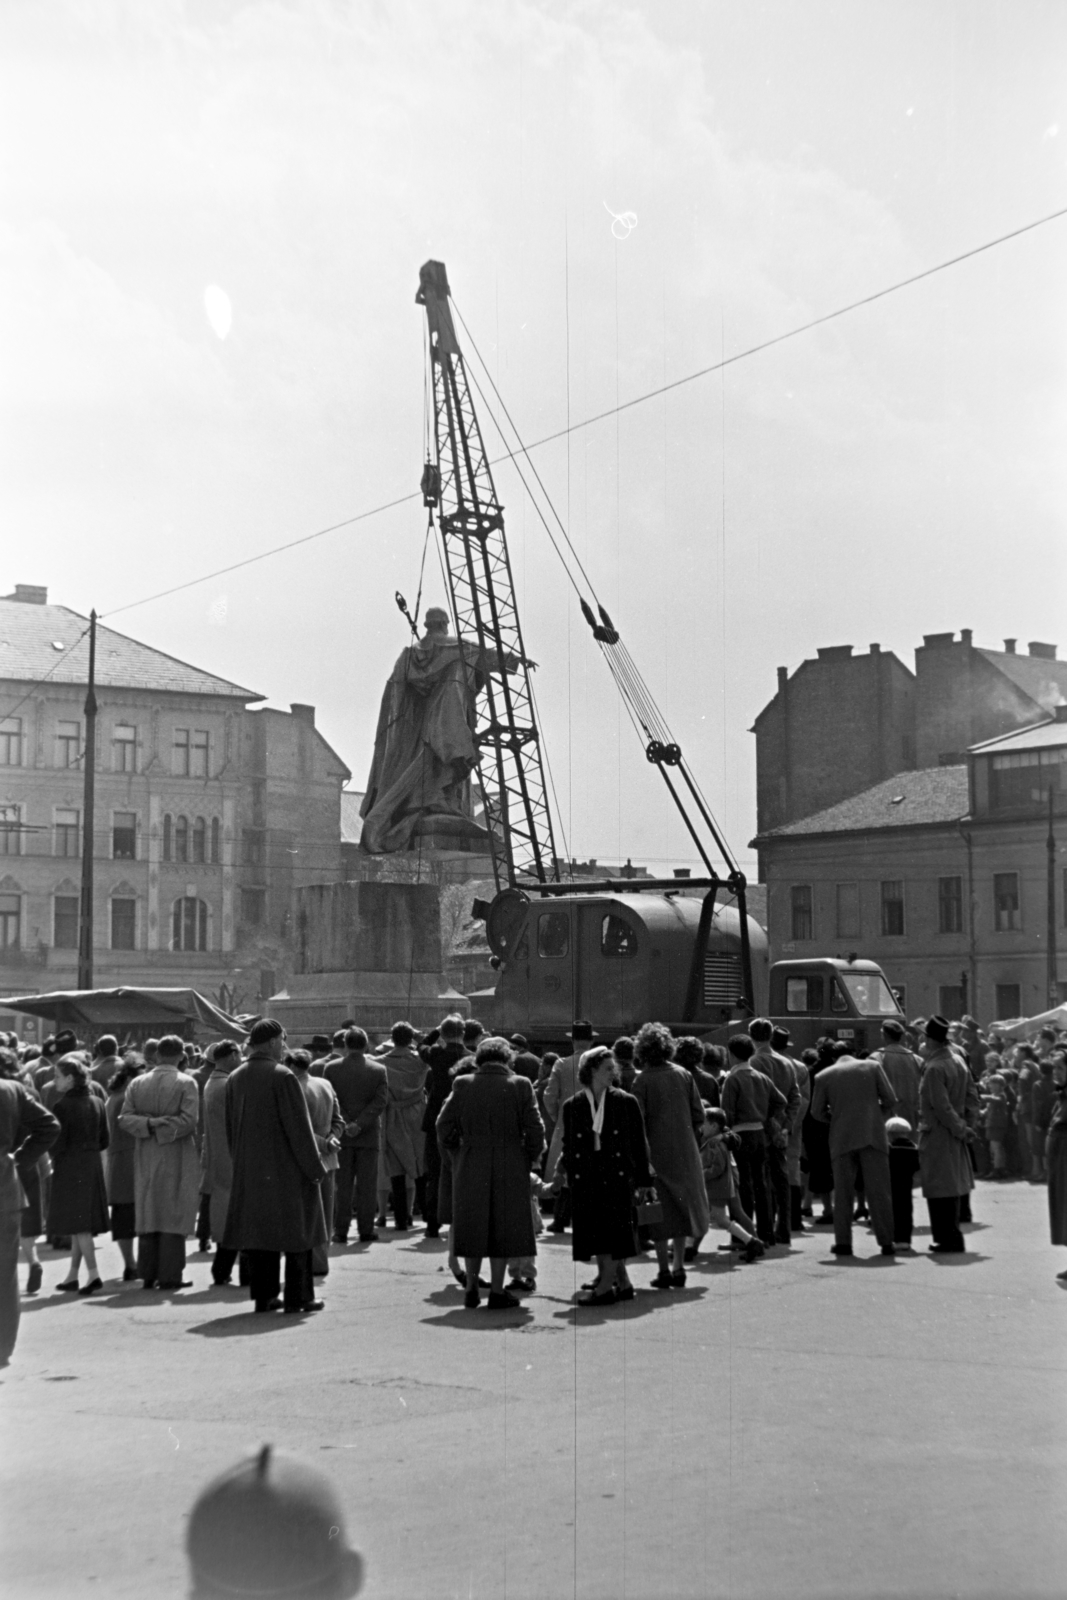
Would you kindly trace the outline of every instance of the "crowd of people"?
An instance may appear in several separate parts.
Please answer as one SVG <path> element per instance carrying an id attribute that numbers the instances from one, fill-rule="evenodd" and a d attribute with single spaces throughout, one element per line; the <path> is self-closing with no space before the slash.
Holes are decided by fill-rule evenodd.
<path id="1" fill-rule="evenodd" d="M 316 1281 L 329 1274 L 329 1243 L 373 1245 L 387 1228 L 405 1235 L 418 1219 L 429 1240 L 448 1230 L 448 1261 L 470 1308 L 512 1309 L 537 1286 L 537 1238 L 549 1210 L 554 1233 L 570 1230 L 573 1257 L 593 1270 L 577 1301 L 597 1308 L 634 1297 L 630 1266 L 649 1251 L 655 1255 L 654 1291 L 680 1290 L 710 1228 L 748 1265 L 814 1226 L 832 1226 L 836 1256 L 852 1255 L 854 1223 L 867 1219 L 883 1256 L 912 1250 L 915 1186 L 926 1200 L 933 1254 L 961 1253 L 975 1177 L 1047 1183 L 1052 1243 L 1067 1246 L 1067 1032 L 1044 1027 L 1033 1041 L 1014 1042 L 970 1019 L 885 1020 L 880 1047 L 868 1054 L 829 1037 L 797 1053 L 786 1030 L 758 1017 L 719 1045 L 673 1034 L 657 1021 L 607 1044 L 587 1022 L 573 1024 L 567 1053 L 532 1051 L 523 1036 L 487 1037 L 480 1023 L 452 1014 L 424 1036 L 401 1021 L 376 1046 L 354 1021 L 292 1049 L 279 1021 L 256 1019 L 243 1043 L 222 1040 L 203 1051 L 172 1034 L 124 1049 L 108 1034 L 86 1049 L 69 1030 L 31 1047 L 10 1036 L 0 1046 L 0 1361 L 9 1357 L 18 1323 L 20 1252 L 29 1296 L 44 1287 L 39 1240 L 70 1254 L 54 1292 L 92 1296 L 103 1289 L 94 1241 L 108 1230 L 121 1251 L 124 1282 L 171 1293 L 185 1289 L 188 1241 L 210 1256 L 214 1284 L 246 1286 L 256 1312 L 303 1315 L 323 1308 Z"/>

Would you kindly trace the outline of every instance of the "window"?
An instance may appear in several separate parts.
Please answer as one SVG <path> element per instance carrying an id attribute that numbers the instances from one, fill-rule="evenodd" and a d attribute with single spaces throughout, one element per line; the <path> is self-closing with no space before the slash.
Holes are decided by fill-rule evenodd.
<path id="1" fill-rule="evenodd" d="M 880 973 L 843 972 L 839 974 L 840 981 L 858 1011 L 864 1016 L 896 1016 L 898 1008 L 893 993 Z"/>
<path id="2" fill-rule="evenodd" d="M 891 989 L 900 1011 L 903 1016 L 907 1017 L 907 1007 L 906 1003 L 907 993 L 906 985 L 896 985 Z"/>
<path id="3" fill-rule="evenodd" d="M 55 765 L 60 768 L 72 768 L 80 765 L 82 750 L 82 731 L 80 721 L 59 721 L 57 725 L 55 747 Z"/>
<path id="4" fill-rule="evenodd" d="M 115 812 L 113 816 L 112 839 L 112 851 L 113 859 L 136 860 L 136 826 L 137 818 L 135 813 Z"/>
<path id="5" fill-rule="evenodd" d="M 614 914 L 608 914 L 602 918 L 601 939 L 601 952 L 603 956 L 616 959 L 627 959 L 637 956 L 637 937 L 633 928 L 625 919 Z"/>
<path id="6" fill-rule="evenodd" d="M 116 897 L 111 899 L 111 948 L 118 950 L 132 950 L 136 948 L 136 898 Z"/>
<path id="7" fill-rule="evenodd" d="M 791 889 L 791 936 L 794 941 L 810 940 L 814 937 L 813 924 L 812 889 L 811 885 L 794 885 Z"/>
<path id="8" fill-rule="evenodd" d="M 810 1013 L 820 1013 L 823 1008 L 823 981 L 820 976 L 787 977 L 786 984 L 786 1009 L 789 1014 Z"/>
<path id="9" fill-rule="evenodd" d="M 994 874 L 994 922 L 996 931 L 1008 931 L 1017 930 L 1021 927 L 1018 873 L 1011 872 Z"/>
<path id="10" fill-rule="evenodd" d="M 2 894 L 0 898 L 0 949 L 18 949 L 20 945 L 20 917 L 21 907 L 20 896 L 16 894 Z"/>
<path id="11" fill-rule="evenodd" d="M 542 913 L 538 919 L 538 954 L 544 958 L 557 959 L 567 956 L 569 949 L 569 915 L 565 912 Z"/>
<path id="12" fill-rule="evenodd" d="M 189 858 L 189 834 L 188 819 L 183 816 L 179 816 L 176 823 L 174 845 L 174 859 L 178 862 L 187 862 Z"/>
<path id="13" fill-rule="evenodd" d="M 990 802 L 993 809 L 1014 809 L 1047 806 L 1049 788 L 1061 793 L 1067 786 L 1067 747 L 1055 749 L 1026 751 L 992 757 L 990 779 Z"/>
<path id="14" fill-rule="evenodd" d="M 961 1019 L 964 1011 L 964 990 L 962 985 L 941 985 L 938 990 L 938 1004 L 939 1014 L 949 1021 L 957 1021 Z"/>
<path id="15" fill-rule="evenodd" d="M 242 834 L 242 861 L 244 865 L 254 866 L 263 865 L 265 858 L 265 848 L 264 835 L 261 830 L 246 828 Z"/>
<path id="16" fill-rule="evenodd" d="M 240 892 L 241 898 L 241 919 L 244 924 L 254 927 L 261 926 L 265 920 L 266 908 L 266 890 L 253 888 L 242 888 Z"/>
<path id="17" fill-rule="evenodd" d="M 903 936 L 905 932 L 904 903 L 904 888 L 902 880 L 886 880 L 881 882 L 881 932 L 883 936 Z"/>
<path id="18" fill-rule="evenodd" d="M 854 883 L 838 883 L 836 887 L 836 929 L 837 937 L 843 939 L 858 938 L 860 934 L 860 918 L 859 885 Z"/>
<path id="19" fill-rule="evenodd" d="M 207 905 L 203 900 L 185 896 L 174 903 L 172 946 L 174 950 L 193 951 L 207 951 Z"/>
<path id="20" fill-rule="evenodd" d="M 1019 984 L 995 984 L 995 1000 L 996 1020 L 1001 1021 L 1013 1020 L 1019 1017 L 1021 1010 L 1021 996 Z"/>
<path id="21" fill-rule="evenodd" d="M 198 816 L 194 823 L 192 833 L 192 853 L 191 858 L 194 863 L 203 864 L 206 859 L 206 826 L 204 818 Z"/>
<path id="22" fill-rule="evenodd" d="M 79 949 L 80 913 L 80 901 L 77 895 L 56 895 L 53 904 L 53 946 L 57 949 Z"/>
<path id="23" fill-rule="evenodd" d="M 0 720 L 0 766 L 20 766 L 22 762 L 22 718 L 10 717 Z"/>
<path id="24" fill-rule="evenodd" d="M 190 775 L 194 777 L 205 778 L 209 775 L 209 736 L 207 730 L 193 730 L 190 755 Z"/>
<path id="25" fill-rule="evenodd" d="M 221 831 L 219 818 L 215 817 L 211 823 L 210 848 L 210 859 L 213 864 L 219 864 L 221 857 Z"/>
<path id="26" fill-rule="evenodd" d="M 963 926 L 962 911 L 962 881 L 959 876 L 938 878 L 939 933 L 952 934 L 962 932 Z M 940 1014 L 948 1016 L 943 1010 Z"/>
<path id="27" fill-rule="evenodd" d="M 175 729 L 172 758 L 172 771 L 175 776 L 184 777 L 190 774 L 190 729 Z"/>
<path id="28" fill-rule="evenodd" d="M 57 808 L 54 814 L 55 820 L 55 831 L 54 854 L 61 857 L 77 857 L 81 853 L 80 822 L 80 814 L 77 810 Z"/>
<path id="29" fill-rule="evenodd" d="M 171 815 L 165 813 L 162 824 L 162 858 L 164 862 L 170 862 L 173 858 L 173 823 Z"/>
<path id="30" fill-rule="evenodd" d="M 137 735 L 135 726 L 123 724 L 116 724 L 113 729 L 112 740 L 112 770 L 119 773 L 135 773 L 137 769 Z"/>
<path id="31" fill-rule="evenodd" d="M 16 856 L 21 854 L 21 826 L 20 807 L 16 805 L 2 805 L 0 809 L 0 855 Z"/>

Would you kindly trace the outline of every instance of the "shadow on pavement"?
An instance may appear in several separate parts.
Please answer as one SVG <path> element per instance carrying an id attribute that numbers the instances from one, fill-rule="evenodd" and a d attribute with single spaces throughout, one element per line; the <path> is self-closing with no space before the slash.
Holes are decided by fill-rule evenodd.
<path id="1" fill-rule="evenodd" d="M 208 1338 L 223 1338 L 259 1335 L 286 1327 L 299 1327 L 307 1321 L 306 1317 L 286 1316 L 279 1312 L 259 1314 L 252 1310 L 190 1326 L 186 1331 L 195 1335 Z"/>
<path id="2" fill-rule="evenodd" d="M 479 1330 L 520 1327 L 531 1324 L 534 1318 L 525 1305 L 510 1309 L 489 1312 L 484 1299 L 478 1309 L 468 1310 L 462 1305 L 438 1315 L 419 1319 L 426 1325 L 458 1328 L 462 1330 Z"/>
<path id="3" fill-rule="evenodd" d="M 949 1266 L 962 1267 L 976 1265 L 991 1259 L 988 1255 L 975 1251 L 956 1252 L 946 1255 L 924 1252 L 925 1259 L 938 1266 Z"/>
<path id="4" fill-rule="evenodd" d="M 819 1259 L 819 1265 L 835 1265 L 859 1267 L 892 1267 L 899 1264 L 898 1256 L 884 1257 L 879 1252 L 871 1255 L 862 1255 L 842 1256 L 832 1255 Z"/>
<path id="5" fill-rule="evenodd" d="M 553 1319 L 584 1327 L 607 1323 L 618 1323 L 649 1315 L 668 1308 L 674 1301 L 699 1298 L 707 1293 L 707 1288 L 687 1289 L 664 1291 L 638 1290 L 633 1300 L 618 1302 L 609 1306 L 590 1306 L 578 1303 L 568 1303 L 560 1310 L 553 1313 Z"/>

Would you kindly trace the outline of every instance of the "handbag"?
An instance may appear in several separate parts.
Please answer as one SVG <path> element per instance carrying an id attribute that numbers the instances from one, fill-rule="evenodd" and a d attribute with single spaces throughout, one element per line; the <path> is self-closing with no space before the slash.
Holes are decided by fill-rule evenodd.
<path id="1" fill-rule="evenodd" d="M 663 1207 L 661 1201 L 657 1198 L 646 1198 L 637 1202 L 635 1206 L 636 1219 L 639 1227 L 649 1227 L 663 1222 Z"/>

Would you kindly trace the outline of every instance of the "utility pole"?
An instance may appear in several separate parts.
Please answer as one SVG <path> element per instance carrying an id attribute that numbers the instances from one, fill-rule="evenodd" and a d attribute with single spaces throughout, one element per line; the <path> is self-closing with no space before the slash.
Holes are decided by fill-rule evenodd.
<path id="1" fill-rule="evenodd" d="M 88 687 L 84 705 L 85 723 L 85 739 L 83 761 L 83 824 L 81 896 L 79 929 L 78 988 L 84 990 L 93 988 L 93 931 L 95 770 L 95 733 L 97 706 L 95 691 L 96 611 L 90 612 Z"/>
<path id="2" fill-rule="evenodd" d="M 1054 788 L 1050 782 L 1048 793 L 1047 879 L 1047 973 L 1048 1005 L 1051 1010 L 1059 1005 L 1055 879 L 1056 863 L 1056 842 L 1054 832 Z"/>

